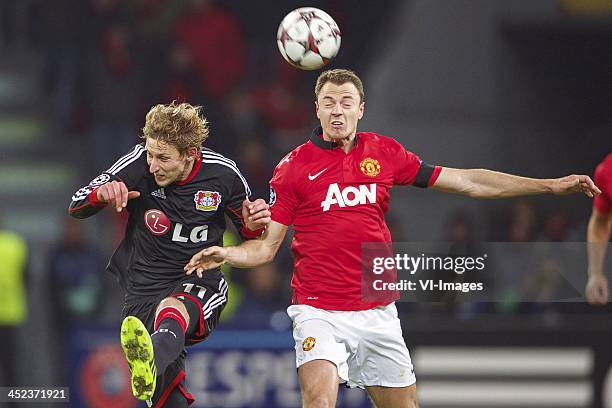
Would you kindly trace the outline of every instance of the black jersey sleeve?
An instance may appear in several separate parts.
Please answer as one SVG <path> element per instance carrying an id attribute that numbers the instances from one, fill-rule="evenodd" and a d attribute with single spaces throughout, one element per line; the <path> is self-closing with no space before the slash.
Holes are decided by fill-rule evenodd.
<path id="1" fill-rule="evenodd" d="M 251 196 L 251 191 L 244 177 L 238 172 L 234 178 L 231 190 L 231 196 L 229 197 L 225 207 L 226 213 L 240 234 L 245 239 L 250 239 L 258 237 L 263 231 L 263 229 L 252 231 L 247 228 L 245 221 L 242 216 L 242 206 L 243 202 L 246 198 Z"/>
<path id="2" fill-rule="evenodd" d="M 75 218 L 86 218 L 95 214 L 105 207 L 105 203 L 100 203 L 97 199 L 96 190 L 101 186 L 114 180 L 123 181 L 129 189 L 135 186 L 143 175 L 146 168 L 143 167 L 142 162 L 146 157 L 144 154 L 145 150 L 143 145 L 138 144 L 125 155 L 119 159 L 108 169 L 96 177 L 88 184 L 82 187 L 73 194 L 68 210 L 70 215 Z"/>

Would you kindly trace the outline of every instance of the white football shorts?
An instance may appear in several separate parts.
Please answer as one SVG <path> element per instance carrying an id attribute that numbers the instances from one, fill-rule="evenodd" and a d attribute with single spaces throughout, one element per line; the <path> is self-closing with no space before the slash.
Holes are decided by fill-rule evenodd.
<path id="1" fill-rule="evenodd" d="M 413 385 L 416 380 L 409 352 L 403 339 L 400 322 L 395 303 L 362 311 L 329 311 L 306 305 L 292 305 L 286 310 L 293 322 L 293 335 L 295 342 L 297 368 L 310 361 L 320 359 L 327 360 L 335 364 L 341 381 L 351 387 L 381 386 L 390 387 L 403 387 Z"/>

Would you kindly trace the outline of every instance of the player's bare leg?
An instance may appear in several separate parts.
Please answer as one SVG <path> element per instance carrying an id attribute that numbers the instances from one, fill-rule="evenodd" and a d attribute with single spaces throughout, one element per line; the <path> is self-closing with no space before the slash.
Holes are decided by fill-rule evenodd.
<path id="1" fill-rule="evenodd" d="M 337 366 L 328 360 L 314 360 L 301 365 L 298 369 L 298 373 L 302 397 L 302 408 L 330 408 L 335 407 L 337 397 L 339 380 Z"/>
<path id="2" fill-rule="evenodd" d="M 190 319 L 189 314 L 183 302 L 174 297 L 167 297 L 162 300 L 159 304 L 156 310 L 156 318 L 161 310 L 166 307 L 172 307 L 178 309 L 188 325 L 189 325 Z"/>
<path id="3" fill-rule="evenodd" d="M 374 402 L 377 408 L 418 408 L 418 403 L 416 395 L 416 384 L 412 384 L 411 386 L 405 387 L 388 387 L 374 386 L 366 387 L 368 393 Z"/>

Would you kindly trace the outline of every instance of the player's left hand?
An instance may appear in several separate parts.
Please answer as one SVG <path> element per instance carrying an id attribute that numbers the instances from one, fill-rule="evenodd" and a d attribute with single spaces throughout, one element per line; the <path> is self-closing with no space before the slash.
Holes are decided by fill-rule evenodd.
<path id="1" fill-rule="evenodd" d="M 269 210 L 269 205 L 261 198 L 252 202 L 247 198 L 243 201 L 242 208 L 242 216 L 246 223 L 246 226 L 249 230 L 254 231 L 266 226 L 271 222 L 271 213 Z"/>
<path id="2" fill-rule="evenodd" d="M 585 175 L 570 175 L 565 177 L 554 180 L 552 187 L 553 193 L 559 195 L 571 194 L 581 192 L 591 198 L 602 193 L 589 176 Z"/>
<path id="3" fill-rule="evenodd" d="M 222 265 L 226 262 L 227 250 L 226 248 L 215 246 L 205 248 L 205 249 L 195 254 L 184 268 L 187 275 L 191 275 L 195 270 L 198 277 L 202 278 L 202 275 L 205 270 L 213 269 Z"/>

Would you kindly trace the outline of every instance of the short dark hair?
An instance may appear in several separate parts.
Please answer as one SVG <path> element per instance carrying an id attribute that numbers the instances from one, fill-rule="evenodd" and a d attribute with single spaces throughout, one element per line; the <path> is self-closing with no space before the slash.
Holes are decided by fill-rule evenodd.
<path id="1" fill-rule="evenodd" d="M 364 89 L 362 81 L 353 71 L 345 69 L 334 69 L 322 72 L 317 79 L 315 87 L 315 96 L 317 100 L 322 87 L 327 83 L 330 82 L 337 85 L 341 85 L 345 83 L 352 83 L 356 87 L 360 97 L 360 102 L 364 102 L 365 98 Z"/>

